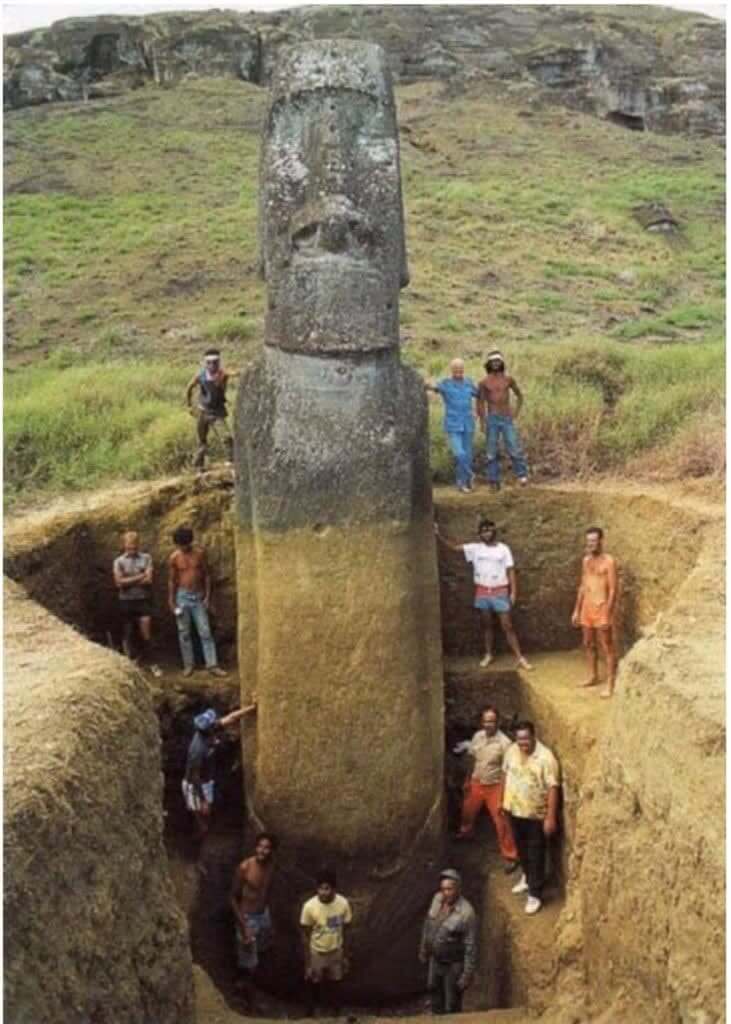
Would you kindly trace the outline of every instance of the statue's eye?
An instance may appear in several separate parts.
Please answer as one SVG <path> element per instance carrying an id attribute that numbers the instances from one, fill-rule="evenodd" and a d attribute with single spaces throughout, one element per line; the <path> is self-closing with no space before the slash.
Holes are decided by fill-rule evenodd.
<path id="1" fill-rule="evenodd" d="M 306 225 L 294 233 L 293 240 L 294 249 L 303 249 L 316 244 L 319 230 L 319 225 L 316 223 Z"/>

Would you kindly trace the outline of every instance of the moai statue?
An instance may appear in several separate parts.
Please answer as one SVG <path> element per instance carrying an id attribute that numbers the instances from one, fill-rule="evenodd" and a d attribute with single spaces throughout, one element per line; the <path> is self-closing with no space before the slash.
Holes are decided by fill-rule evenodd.
<path id="1" fill-rule="evenodd" d="M 283 842 L 278 860 L 290 878 L 293 904 L 299 892 L 313 893 L 312 873 L 323 863 L 337 867 L 340 890 L 353 901 L 355 969 L 351 989 L 364 996 L 415 990 L 416 931 L 436 881 L 443 830 L 443 706 L 438 587 L 428 460 L 427 408 L 422 381 L 399 358 L 399 289 L 408 283 L 395 104 L 384 52 L 376 45 L 350 41 L 315 41 L 284 52 L 274 73 L 262 145 L 260 184 L 260 260 L 268 295 L 264 354 L 240 383 L 236 420 L 238 645 L 243 701 L 256 694 L 259 712 L 243 738 L 250 820 L 274 831 Z"/>

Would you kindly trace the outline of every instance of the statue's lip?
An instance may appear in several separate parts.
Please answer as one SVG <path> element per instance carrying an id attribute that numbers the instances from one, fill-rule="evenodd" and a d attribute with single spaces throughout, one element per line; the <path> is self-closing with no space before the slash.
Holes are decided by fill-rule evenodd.
<path id="1" fill-rule="evenodd" d="M 288 267 L 283 268 L 282 273 L 295 273 L 303 269 L 314 271 L 319 268 L 336 268 L 344 273 L 356 273 L 360 276 L 364 275 L 382 281 L 387 279 L 383 269 L 368 259 L 361 256 L 338 252 L 334 253 L 320 250 L 316 252 L 300 252 L 293 255 Z"/>

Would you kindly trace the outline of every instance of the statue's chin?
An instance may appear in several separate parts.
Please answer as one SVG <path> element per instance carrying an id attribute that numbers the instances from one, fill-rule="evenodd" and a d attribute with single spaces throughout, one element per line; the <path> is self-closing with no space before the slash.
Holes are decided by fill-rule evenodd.
<path id="1" fill-rule="evenodd" d="M 370 352 L 398 346 L 398 282 L 367 261 L 335 256 L 323 256 L 314 258 L 302 258 L 285 271 L 276 274 L 276 280 L 270 279 L 270 299 L 266 325 L 266 344 L 279 348 L 316 354 Z"/>

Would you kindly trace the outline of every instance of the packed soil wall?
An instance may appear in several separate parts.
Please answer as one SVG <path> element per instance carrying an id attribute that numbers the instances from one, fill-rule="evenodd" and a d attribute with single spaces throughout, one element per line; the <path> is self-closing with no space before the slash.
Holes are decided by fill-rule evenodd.
<path id="1" fill-rule="evenodd" d="M 51 509 L 18 518 L 5 531 L 5 573 L 13 579 L 22 581 L 29 595 L 63 621 L 73 625 L 98 642 L 121 646 L 122 623 L 112 576 L 112 562 L 122 550 L 121 537 L 127 529 L 139 532 L 141 550 L 152 554 L 155 570 L 152 594 L 154 639 L 157 646 L 177 651 L 177 635 L 173 616 L 169 613 L 167 594 L 167 560 L 173 549 L 172 533 L 178 526 L 189 525 L 194 529 L 196 542 L 205 545 L 212 578 L 211 624 L 224 659 L 234 651 L 236 636 L 236 596 L 233 542 L 227 519 L 233 485 L 230 473 L 223 472 L 198 478 L 179 478 L 156 484 L 141 484 L 94 494 L 76 506 L 65 503 Z"/>
<path id="2" fill-rule="evenodd" d="M 4 851 L 5 863 L 5 1017 L 14 1024 L 183 1024 L 194 1021 L 190 949 L 186 921 L 175 902 L 162 841 L 162 781 L 158 727 L 145 683 L 124 659 L 90 642 L 43 610 L 12 582 L 5 581 L 5 616 Z"/>
<path id="3" fill-rule="evenodd" d="M 607 1014 L 606 1020 L 652 1020 L 660 1024 L 717 1024 L 724 1020 L 725 990 L 725 814 L 724 579 L 722 523 L 705 529 L 698 563 L 678 590 L 676 599 L 624 661 L 611 711 L 586 780 L 578 815 L 575 869 L 559 942 L 564 970 L 559 980 L 580 979 L 591 1015 Z"/>
<path id="4" fill-rule="evenodd" d="M 700 542 L 699 525 L 701 515 L 637 493 L 622 494 L 607 490 L 511 489 L 495 494 L 479 490 L 468 497 L 443 487 L 435 496 L 436 514 L 443 534 L 456 543 L 476 542 L 478 521 L 484 516 L 498 523 L 498 538 L 510 546 L 516 563 L 519 595 L 513 618 L 521 643 L 526 651 L 571 649 L 579 643 L 579 634 L 570 621 L 579 580 L 586 528 L 599 525 L 605 532 L 605 549 L 618 559 L 621 589 L 618 616 L 620 643 L 626 650 L 665 606 L 694 563 Z M 476 655 L 483 650 L 478 615 L 473 609 L 473 570 L 461 555 L 439 545 L 443 648 L 447 655 Z"/>

